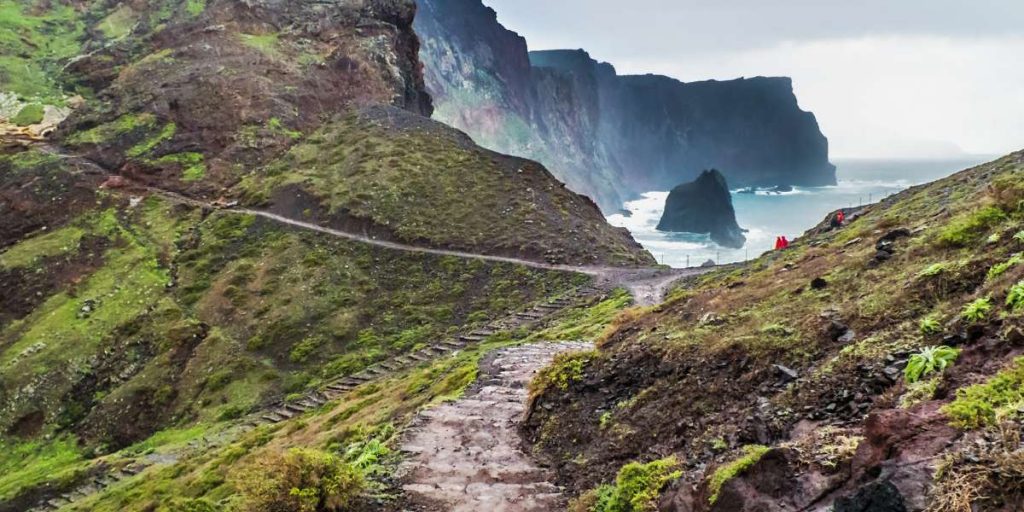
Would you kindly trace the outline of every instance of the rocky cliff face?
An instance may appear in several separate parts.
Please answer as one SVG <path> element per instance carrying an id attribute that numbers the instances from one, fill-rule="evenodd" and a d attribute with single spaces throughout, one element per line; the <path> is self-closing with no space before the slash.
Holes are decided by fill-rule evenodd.
<path id="1" fill-rule="evenodd" d="M 597 62 L 582 50 L 527 53 L 525 40 L 497 23 L 495 12 L 476 0 L 420 0 L 421 12 L 414 25 L 424 42 L 421 53 L 426 70 L 426 84 L 437 103 L 436 117 L 471 134 L 483 146 L 540 160 L 571 188 L 594 198 L 607 212 L 619 208 L 622 200 L 650 190 L 666 190 L 682 181 L 695 178 L 704 168 L 720 168 L 733 186 L 824 185 L 835 183 L 835 170 L 828 160 L 828 145 L 812 114 L 799 109 L 788 78 L 762 78 L 684 83 L 664 76 L 619 76 L 611 65 Z"/>
<path id="2" fill-rule="evenodd" d="M 702 173 L 695 181 L 677 186 L 669 194 L 664 212 L 657 229 L 661 231 L 709 234 L 713 241 L 725 247 L 741 248 L 746 241 L 742 230 L 737 222 L 728 185 L 721 173 L 716 170 L 709 170 Z"/>

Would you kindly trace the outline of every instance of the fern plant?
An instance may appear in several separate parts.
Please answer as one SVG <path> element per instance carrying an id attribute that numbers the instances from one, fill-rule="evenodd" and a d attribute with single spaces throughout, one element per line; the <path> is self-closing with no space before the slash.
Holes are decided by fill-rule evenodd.
<path id="1" fill-rule="evenodd" d="M 985 319 L 992 308 L 992 304 L 990 298 L 984 297 L 986 298 L 980 298 L 967 305 L 964 309 L 961 315 L 963 319 L 969 322 L 977 322 Z"/>
<path id="2" fill-rule="evenodd" d="M 1015 311 L 1024 306 L 1024 281 L 1020 281 L 1010 287 L 1006 301 L 1006 305 L 1010 310 Z"/>
<path id="3" fill-rule="evenodd" d="M 919 272 L 918 277 L 924 278 L 927 277 L 933 277 L 938 275 L 944 272 L 949 266 L 945 263 L 936 263 L 931 265 Z"/>
<path id="4" fill-rule="evenodd" d="M 942 328 L 938 320 L 933 316 L 928 316 L 921 319 L 919 325 L 921 333 L 926 336 L 936 334 L 942 331 Z"/>
<path id="5" fill-rule="evenodd" d="M 956 349 L 946 346 L 938 346 L 936 347 L 929 347 L 914 355 L 909 360 L 904 372 L 905 379 L 910 384 L 916 383 L 923 377 L 935 373 L 939 373 L 945 370 L 949 366 L 958 358 L 960 351 Z"/>
<path id="6" fill-rule="evenodd" d="M 1021 263 L 1024 263 L 1024 253 L 1016 253 L 1010 257 L 1007 261 L 993 265 L 988 272 L 987 279 L 992 280 L 999 277 L 1011 268 Z"/>

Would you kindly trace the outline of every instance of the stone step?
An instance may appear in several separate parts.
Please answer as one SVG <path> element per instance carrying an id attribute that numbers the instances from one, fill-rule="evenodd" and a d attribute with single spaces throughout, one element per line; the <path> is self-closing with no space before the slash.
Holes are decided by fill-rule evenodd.
<path id="1" fill-rule="evenodd" d="M 487 337 L 491 336 L 497 333 L 496 332 L 496 331 L 488 329 L 478 329 L 470 333 L 473 335 Z"/>
<path id="2" fill-rule="evenodd" d="M 379 366 L 375 366 L 365 370 L 375 376 L 380 376 L 388 374 L 388 370 L 385 369 Z"/>
<path id="3" fill-rule="evenodd" d="M 484 341 L 485 337 L 474 335 L 463 335 L 459 336 L 459 340 L 467 342 L 474 343 Z"/>
<path id="4" fill-rule="evenodd" d="M 261 418 L 266 420 L 271 423 L 279 423 L 285 419 L 277 415 L 275 411 L 274 412 L 263 415 Z"/>
<path id="5" fill-rule="evenodd" d="M 388 371 L 393 371 L 399 368 L 399 366 L 393 361 L 385 361 L 387 362 L 383 362 L 379 363 L 379 366 L 384 369 Z"/>
<path id="6" fill-rule="evenodd" d="M 402 364 L 403 366 L 407 366 L 412 364 L 416 361 L 415 360 L 408 356 L 401 356 L 397 358 L 396 357 L 395 362 Z"/>
<path id="7" fill-rule="evenodd" d="M 442 345 L 444 345 L 452 347 L 456 349 L 460 349 L 464 347 L 465 347 L 465 343 L 461 343 L 457 341 L 451 340 L 446 340 L 441 342 Z"/>
<path id="8" fill-rule="evenodd" d="M 289 403 L 284 406 L 287 410 L 300 414 L 304 413 L 310 408 L 301 405 L 298 403 Z"/>
<path id="9" fill-rule="evenodd" d="M 417 352 L 418 353 L 409 354 L 411 355 L 407 356 L 417 361 L 424 362 L 429 361 L 432 359 L 428 356 L 426 356 L 421 354 Z"/>
<path id="10" fill-rule="evenodd" d="M 297 414 L 284 408 L 280 408 L 273 411 L 273 413 L 286 419 L 290 419 Z"/>

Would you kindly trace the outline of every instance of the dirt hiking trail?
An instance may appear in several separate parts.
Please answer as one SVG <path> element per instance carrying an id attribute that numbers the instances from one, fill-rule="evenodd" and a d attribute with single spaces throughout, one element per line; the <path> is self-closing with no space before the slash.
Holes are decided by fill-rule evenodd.
<path id="1" fill-rule="evenodd" d="M 525 449 L 516 429 L 522 418 L 527 398 L 527 385 L 535 373 L 550 362 L 559 353 L 592 349 L 593 344 L 581 342 L 540 343 L 497 350 L 482 361 L 478 380 L 462 399 L 422 411 L 412 423 L 401 448 L 407 456 L 400 469 L 404 489 L 418 510 L 465 512 L 477 511 L 502 512 L 551 511 L 565 509 L 565 499 L 559 488 L 551 484 L 552 476 L 549 471 L 537 465 Z"/>

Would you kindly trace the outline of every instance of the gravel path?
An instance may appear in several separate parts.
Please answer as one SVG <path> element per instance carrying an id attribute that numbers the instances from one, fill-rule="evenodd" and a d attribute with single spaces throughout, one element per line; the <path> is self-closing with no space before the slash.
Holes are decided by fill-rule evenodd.
<path id="1" fill-rule="evenodd" d="M 538 466 L 524 449 L 517 428 L 523 414 L 527 395 L 526 385 L 535 373 L 562 352 L 592 349 L 591 343 L 574 342 L 570 343 L 542 343 L 504 349 L 495 352 L 482 362 L 479 380 L 462 399 L 423 411 L 414 421 L 401 448 L 407 457 L 400 470 L 404 489 L 413 503 L 424 510 L 462 512 L 478 511 L 499 512 L 550 511 L 564 509 L 565 500 L 559 488 L 552 485 L 549 471 Z"/>

